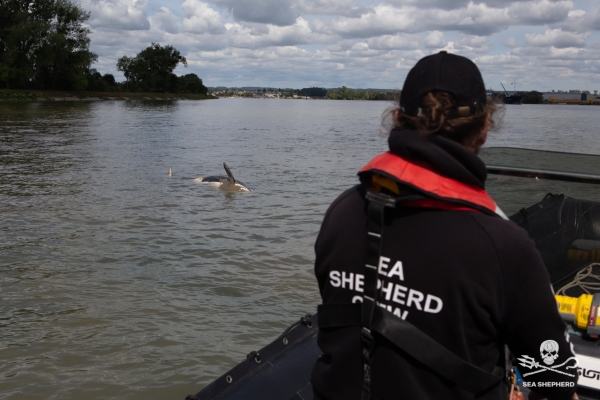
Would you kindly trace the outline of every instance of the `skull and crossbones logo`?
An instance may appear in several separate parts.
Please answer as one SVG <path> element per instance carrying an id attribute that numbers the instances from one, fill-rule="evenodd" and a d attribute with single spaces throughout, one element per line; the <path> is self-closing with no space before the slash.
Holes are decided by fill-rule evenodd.
<path id="1" fill-rule="evenodd" d="M 552 365 L 558 357 L 558 353 L 559 347 L 557 342 L 553 340 L 547 340 L 541 343 L 540 350 L 541 358 L 546 365 Z"/>
<path id="2" fill-rule="evenodd" d="M 520 365 L 529 369 L 538 368 L 540 369 L 523 374 L 523 377 L 546 371 L 549 371 L 573 377 L 575 375 L 567 372 L 558 370 L 558 368 L 565 367 L 565 369 L 573 369 L 577 367 L 578 363 L 577 359 L 574 357 L 569 357 L 563 364 L 553 365 L 559 356 L 559 346 L 557 342 L 553 340 L 546 340 L 540 344 L 540 355 L 543 362 L 546 366 L 537 362 L 531 357 L 527 355 L 522 356 L 522 358 L 518 358 Z M 572 360 L 574 360 L 574 365 L 566 365 Z"/>

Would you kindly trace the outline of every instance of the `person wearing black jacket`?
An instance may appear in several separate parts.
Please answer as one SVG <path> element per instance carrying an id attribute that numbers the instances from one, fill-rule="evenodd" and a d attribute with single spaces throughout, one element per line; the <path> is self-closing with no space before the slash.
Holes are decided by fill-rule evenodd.
<path id="1" fill-rule="evenodd" d="M 328 209 L 315 245 L 316 254 L 315 271 L 323 303 L 320 307 L 318 344 L 323 353 L 314 366 L 311 381 L 316 399 L 336 400 L 431 399 L 506 399 L 508 388 L 500 376 L 505 364 L 505 345 L 518 357 L 529 356 L 539 363 L 538 371 L 523 379 L 539 398 L 564 399 L 576 398 L 577 369 L 567 369 L 574 357 L 565 326 L 559 315 L 548 275 L 540 255 L 524 230 L 508 220 L 485 191 L 486 168 L 476 154 L 485 141 L 495 107 L 486 100 L 485 87 L 478 68 L 467 58 L 442 52 L 423 59 L 409 72 L 401 94 L 400 107 L 392 113 L 396 125 L 389 135 L 389 151 L 377 156 L 358 172 L 361 183 L 340 195 Z M 371 202 L 386 203 L 380 231 L 366 234 L 372 225 Z M 567 361 L 559 374 L 550 367 Z"/>

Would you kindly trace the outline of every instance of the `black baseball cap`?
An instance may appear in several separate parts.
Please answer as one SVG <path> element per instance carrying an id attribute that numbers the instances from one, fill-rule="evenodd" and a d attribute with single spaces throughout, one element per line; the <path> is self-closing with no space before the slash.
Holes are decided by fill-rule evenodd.
<path id="1" fill-rule="evenodd" d="M 405 81 L 401 94 L 400 105 L 405 113 L 412 115 L 418 114 L 422 97 L 429 92 L 440 91 L 451 93 L 455 98 L 457 102 L 456 116 L 468 116 L 486 104 L 487 98 L 484 83 L 480 72 L 476 65 L 470 60 L 461 56 L 442 51 L 438 53 L 422 58 L 410 71 Z"/>

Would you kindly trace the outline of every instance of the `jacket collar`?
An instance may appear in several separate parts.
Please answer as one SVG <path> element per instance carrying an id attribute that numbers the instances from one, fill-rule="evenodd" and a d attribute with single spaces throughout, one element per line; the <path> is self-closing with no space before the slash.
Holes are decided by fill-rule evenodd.
<path id="1" fill-rule="evenodd" d="M 440 137 L 424 140 L 422 135 L 411 131 L 397 132 L 394 138 L 390 137 L 390 145 L 391 149 L 401 150 L 402 156 L 393 150 L 378 155 L 359 171 L 362 180 L 369 179 L 369 184 L 381 187 L 387 187 L 384 183 L 385 179 L 390 179 L 403 185 L 411 187 L 426 195 L 430 200 L 414 202 L 410 205 L 429 208 L 467 210 L 474 210 L 490 214 L 495 214 L 506 217 L 482 186 L 486 176 L 485 164 L 476 155 L 457 143 L 446 143 L 452 141 Z M 444 170 L 442 174 L 439 170 L 447 167 L 450 172 Z M 405 133 L 406 137 L 397 138 Z M 406 145 L 400 147 L 401 142 Z M 378 179 L 381 175 L 384 180 Z"/>
<path id="2" fill-rule="evenodd" d="M 436 135 L 423 135 L 416 131 L 393 129 L 388 140 L 390 151 L 406 160 L 422 166 L 436 172 L 441 175 L 457 180 L 466 184 L 483 188 L 487 177 L 487 173 L 485 165 L 478 156 L 455 141 Z"/>

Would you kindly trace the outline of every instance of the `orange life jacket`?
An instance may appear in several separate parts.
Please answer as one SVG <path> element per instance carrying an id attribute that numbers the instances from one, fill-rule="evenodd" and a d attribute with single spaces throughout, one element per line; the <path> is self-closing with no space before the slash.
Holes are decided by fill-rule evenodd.
<path id="1" fill-rule="evenodd" d="M 409 186 L 425 194 L 427 198 L 409 202 L 403 204 L 409 206 L 452 210 L 473 211 L 498 215 L 504 219 L 508 219 L 485 190 L 480 187 L 468 185 L 457 180 L 446 177 L 422 166 L 416 164 L 388 151 L 377 155 L 359 171 L 359 175 L 370 174 L 371 186 L 377 192 L 383 187 L 399 195 L 400 190 L 398 183 Z"/>

